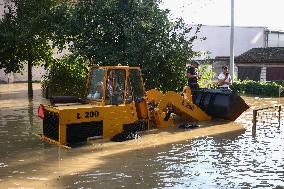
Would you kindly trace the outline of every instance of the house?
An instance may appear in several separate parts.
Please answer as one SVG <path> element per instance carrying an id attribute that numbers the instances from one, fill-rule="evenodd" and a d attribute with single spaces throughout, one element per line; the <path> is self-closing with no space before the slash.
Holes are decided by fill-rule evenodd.
<path id="1" fill-rule="evenodd" d="M 202 25 L 199 33 L 197 34 L 199 38 L 206 38 L 206 40 L 195 40 L 193 43 L 193 50 L 196 51 L 201 52 L 202 56 L 198 58 L 201 62 L 205 59 L 210 59 L 212 68 L 215 75 L 216 80 L 218 75 L 222 70 L 222 65 L 229 65 L 230 59 L 230 37 L 231 27 L 229 26 Z M 234 48 L 235 56 L 241 55 L 243 53 L 253 48 L 257 48 L 266 47 L 268 42 L 268 31 L 266 27 L 259 26 L 251 27 L 239 26 L 235 26 L 235 43 Z M 196 25 L 190 25 L 192 28 L 192 32 L 195 32 L 197 27 Z M 237 77 L 237 68 L 235 65 L 235 74 Z M 193 33 L 189 34 L 193 36 Z"/>
<path id="2" fill-rule="evenodd" d="M 244 53 L 239 56 L 235 57 L 235 63 L 238 69 L 237 74 L 239 79 L 243 80 L 247 79 L 257 81 L 267 81 L 284 80 L 284 47 L 268 47 L 266 48 L 253 48 Z"/>
<path id="3" fill-rule="evenodd" d="M 235 76 L 240 79 L 250 79 L 258 81 L 264 81 L 283 80 L 284 73 L 281 66 L 284 65 L 284 60 L 281 54 L 284 46 L 284 32 L 278 31 L 271 31 L 264 27 L 235 27 Z M 230 60 L 230 26 L 202 26 L 199 37 L 206 37 L 206 41 L 196 41 L 193 46 L 193 50 L 203 52 L 210 51 L 209 57 L 211 61 L 213 70 L 216 77 L 221 70 L 222 66 L 225 65 L 229 66 Z M 200 58 L 201 60 L 206 58 L 205 56 Z M 262 60 L 260 61 L 260 56 Z"/>

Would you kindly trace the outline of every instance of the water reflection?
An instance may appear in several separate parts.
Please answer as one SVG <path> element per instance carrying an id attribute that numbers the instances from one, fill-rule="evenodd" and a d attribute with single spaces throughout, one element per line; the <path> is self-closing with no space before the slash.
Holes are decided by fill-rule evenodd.
<path id="1" fill-rule="evenodd" d="M 250 136 L 250 131 L 241 136 L 231 137 L 208 137 L 204 139 L 193 140 L 188 144 L 177 144 L 172 146 L 172 150 L 177 150 L 173 153 L 167 153 L 161 156 L 157 157 L 156 161 L 159 161 L 165 165 L 166 175 L 168 171 L 180 170 L 181 174 L 176 177 L 172 175 L 167 175 L 163 182 L 164 183 L 168 182 L 176 186 L 176 183 L 184 188 L 189 187 L 193 188 L 205 186 L 205 188 L 211 187 L 224 186 L 231 188 L 242 187 L 254 187 L 258 186 L 271 188 L 272 186 L 283 185 L 284 174 L 283 167 L 283 153 L 284 149 L 283 142 L 283 138 L 278 130 L 273 129 L 268 132 L 272 135 L 267 135 L 267 130 L 259 134 L 260 135 L 253 140 Z M 158 172 L 157 174 L 165 175 L 165 172 Z M 277 142 L 283 143 L 279 145 L 274 145 L 276 141 Z M 187 182 L 183 182 L 184 178 Z"/>
<path id="2" fill-rule="evenodd" d="M 236 121 L 247 128 L 244 133 L 236 133 L 213 137 L 206 137 L 173 144 L 144 149 L 138 149 L 122 153 L 112 152 L 117 149 L 108 148 L 95 150 L 93 145 L 81 147 L 69 150 L 41 142 L 34 134 L 40 132 L 40 122 L 37 116 L 37 106 L 45 100 L 40 97 L 40 85 L 34 84 L 34 99 L 28 99 L 26 89 L 22 84 L 6 87 L 0 86 L 0 112 L 1 116 L 0 127 L 0 188 L 125 188 L 258 188 L 272 188 L 284 186 L 284 126 L 282 121 L 280 128 L 276 124 L 268 125 L 266 123 L 258 122 L 256 130 L 252 131 L 252 109 L 246 112 Z M 268 98 L 259 100 L 252 97 L 245 97 L 245 100 L 253 107 L 276 105 L 277 99 Z M 280 102 L 284 104 L 283 97 Z"/>
<path id="3" fill-rule="evenodd" d="M 33 105 L 33 99 L 31 98 L 27 99 L 29 100 L 28 110 L 29 124 L 30 122 L 29 127 L 26 128 L 27 131 L 32 130 L 30 129 L 34 128 L 34 123 L 33 125 L 34 121 L 34 109 L 35 109 Z"/>

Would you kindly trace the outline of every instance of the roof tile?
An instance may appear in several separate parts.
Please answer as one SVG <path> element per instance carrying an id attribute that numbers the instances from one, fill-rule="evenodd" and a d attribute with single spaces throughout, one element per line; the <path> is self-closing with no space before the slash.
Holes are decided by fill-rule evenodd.
<path id="1" fill-rule="evenodd" d="M 236 57 L 235 60 L 236 63 L 283 63 L 284 65 L 284 47 L 268 47 L 266 48 L 253 48 L 246 52 Z"/>

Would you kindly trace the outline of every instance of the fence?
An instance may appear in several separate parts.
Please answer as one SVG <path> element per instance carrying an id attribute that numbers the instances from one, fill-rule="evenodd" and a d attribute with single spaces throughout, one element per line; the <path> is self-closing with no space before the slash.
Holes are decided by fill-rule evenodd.
<path id="1" fill-rule="evenodd" d="M 282 109 L 281 105 L 277 105 L 275 106 L 274 106 L 262 108 L 257 109 L 253 110 L 253 125 L 252 129 L 255 130 L 256 130 L 256 128 L 257 122 L 261 122 L 270 124 L 271 125 L 275 124 L 275 123 L 279 125 L 280 128 L 281 122 L 281 113 Z M 278 123 L 275 122 L 277 121 Z"/>

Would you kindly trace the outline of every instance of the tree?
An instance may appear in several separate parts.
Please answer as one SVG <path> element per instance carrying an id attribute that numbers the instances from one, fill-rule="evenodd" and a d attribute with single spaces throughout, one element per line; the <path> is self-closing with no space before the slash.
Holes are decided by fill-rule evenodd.
<path id="1" fill-rule="evenodd" d="M 6 11 L 2 20 L 0 20 L 0 69 L 4 68 L 6 73 L 13 72 L 21 72 L 24 63 L 28 63 L 28 93 L 29 97 L 33 97 L 32 84 L 32 67 L 40 64 L 44 62 L 47 63 L 52 60 L 53 51 L 49 43 L 49 39 L 52 33 L 50 26 L 49 17 L 51 8 L 55 5 L 56 1 L 54 0 L 12 0 L 5 5 Z"/>
<path id="2" fill-rule="evenodd" d="M 69 56 L 64 56 L 48 66 L 49 70 L 48 75 L 44 76 L 41 83 L 45 93 L 45 97 L 56 96 L 75 96 L 84 97 L 86 89 L 85 83 L 87 78 L 88 70 L 88 61 L 86 61 L 82 58 L 78 56 L 77 57 Z"/>
<path id="3" fill-rule="evenodd" d="M 63 48 L 65 44 L 69 44 L 70 51 L 75 55 L 77 54 L 99 65 L 116 65 L 119 63 L 123 65 L 136 66 L 140 66 L 145 70 L 146 88 L 158 88 L 164 90 L 180 90 L 182 86 L 186 84 L 185 71 L 186 63 L 196 55 L 192 50 L 192 43 L 196 39 L 199 28 L 189 37 L 187 37 L 191 31 L 185 24 L 181 18 L 175 21 L 169 21 L 169 11 L 160 9 L 159 6 L 160 1 L 156 0 L 78 0 L 74 3 L 64 3 L 54 9 L 53 18 L 56 30 L 55 35 L 57 45 Z"/>

